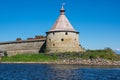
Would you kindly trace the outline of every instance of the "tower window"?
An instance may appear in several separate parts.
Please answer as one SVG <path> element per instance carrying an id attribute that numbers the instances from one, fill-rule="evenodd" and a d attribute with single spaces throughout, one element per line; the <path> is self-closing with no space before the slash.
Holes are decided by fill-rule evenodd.
<path id="1" fill-rule="evenodd" d="M 52 45 L 55 46 L 55 44 Z"/>
<path id="2" fill-rule="evenodd" d="M 63 37 L 61 40 L 62 41 L 64 41 Z"/>
<path id="3" fill-rule="evenodd" d="M 53 34 L 54 35 L 55 35 L 54 31 Z"/>
<path id="4" fill-rule="evenodd" d="M 68 35 L 68 32 L 65 32 L 65 35 Z"/>
<path id="5" fill-rule="evenodd" d="M 48 40 L 51 41 L 51 39 Z"/>

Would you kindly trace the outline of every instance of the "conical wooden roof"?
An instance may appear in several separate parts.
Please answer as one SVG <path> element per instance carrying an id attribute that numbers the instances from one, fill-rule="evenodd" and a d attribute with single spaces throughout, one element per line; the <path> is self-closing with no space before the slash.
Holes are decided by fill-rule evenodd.
<path id="1" fill-rule="evenodd" d="M 60 11 L 60 16 L 59 17 L 53 26 L 48 32 L 61 31 L 71 31 L 76 32 L 74 28 L 73 28 L 71 24 L 65 15 L 64 16 L 65 11 L 63 7 L 63 5 Z"/>

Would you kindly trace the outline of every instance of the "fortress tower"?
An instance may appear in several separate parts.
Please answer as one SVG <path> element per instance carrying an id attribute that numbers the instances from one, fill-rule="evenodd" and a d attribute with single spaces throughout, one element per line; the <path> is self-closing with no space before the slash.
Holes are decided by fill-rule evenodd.
<path id="1" fill-rule="evenodd" d="M 65 15 L 65 11 L 63 5 L 60 11 L 60 15 L 59 17 L 51 29 L 47 32 L 46 31 L 47 36 L 46 45 L 46 51 L 49 53 L 53 53 L 57 52 L 55 53 L 64 52 L 81 52 L 83 50 L 79 43 L 79 32 L 76 31 L 68 20 Z"/>

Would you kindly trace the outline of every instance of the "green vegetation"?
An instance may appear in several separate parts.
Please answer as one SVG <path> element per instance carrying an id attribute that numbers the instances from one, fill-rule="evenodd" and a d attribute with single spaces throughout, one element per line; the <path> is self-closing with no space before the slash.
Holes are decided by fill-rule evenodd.
<path id="1" fill-rule="evenodd" d="M 70 52 L 67 52 L 63 53 L 58 53 L 46 54 L 49 56 L 56 56 L 58 60 L 63 59 L 78 58 L 80 58 L 81 54 L 82 53 Z"/>
<path id="2" fill-rule="evenodd" d="M 93 59 L 100 58 L 111 60 L 120 60 L 120 55 L 116 54 L 113 50 L 109 48 L 105 48 L 104 50 L 87 50 L 83 55 L 82 53 L 81 58 L 89 59 Z"/>
<path id="3" fill-rule="evenodd" d="M 8 57 L 6 56 L 1 58 L 3 59 L 0 61 L 7 62 L 5 61 L 14 62 L 51 62 L 64 59 L 73 59 L 77 58 L 90 59 L 95 59 L 99 58 L 111 60 L 120 60 L 120 55 L 117 55 L 114 51 L 113 53 L 112 49 L 108 48 L 103 49 L 105 50 L 86 50 L 85 52 L 81 53 L 69 52 L 65 53 L 61 53 L 47 54 L 43 53 L 37 54 L 18 54 L 14 56 Z"/>
<path id="4" fill-rule="evenodd" d="M 48 62 L 54 61 L 58 58 L 55 56 L 50 56 L 43 54 L 17 54 L 17 55 L 9 57 L 3 57 L 1 61 L 6 62 L 7 61 L 12 62 L 16 61 L 14 62 L 21 62 L 19 61 L 26 62 L 31 62 L 29 61 L 36 62 L 43 62 L 47 61 Z"/>
<path id="5" fill-rule="evenodd" d="M 6 51 L 4 51 L 4 56 L 7 57 L 8 56 Z"/>

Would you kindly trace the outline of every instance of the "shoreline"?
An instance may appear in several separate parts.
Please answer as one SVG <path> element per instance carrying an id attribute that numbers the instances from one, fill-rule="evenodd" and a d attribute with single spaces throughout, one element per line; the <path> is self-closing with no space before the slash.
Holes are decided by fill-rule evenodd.
<path id="1" fill-rule="evenodd" d="M 61 64 L 72 65 L 76 64 L 74 65 L 82 65 L 95 66 L 120 66 L 120 61 L 115 61 L 102 59 L 98 58 L 100 59 L 84 59 L 78 58 L 80 59 L 68 59 L 53 61 L 47 61 L 41 62 L 37 62 L 27 61 L 29 62 L 20 61 L 8 62 L 10 61 L 3 62 L 5 61 L 1 62 L 0 63 L 7 63 L 5 64 L 9 63 L 13 64 L 11 63 L 16 64 Z"/>

